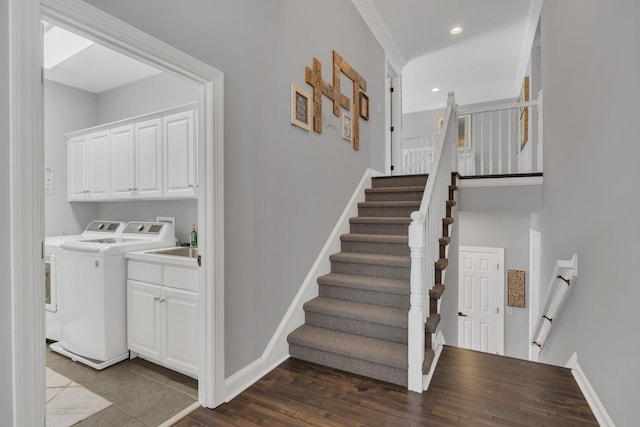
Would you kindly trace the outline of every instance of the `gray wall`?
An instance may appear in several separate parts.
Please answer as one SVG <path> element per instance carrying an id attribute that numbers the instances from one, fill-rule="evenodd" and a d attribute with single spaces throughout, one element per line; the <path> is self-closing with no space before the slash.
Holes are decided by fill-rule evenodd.
<path id="1" fill-rule="evenodd" d="M 316 3 L 292 0 L 194 1 L 187 7 L 175 1 L 87 0 L 93 5 L 225 72 L 225 241 L 226 371 L 227 377 L 260 357 L 367 166 L 384 169 L 384 113 L 385 58 L 382 50 L 351 3 L 343 0 L 333 0 Z M 367 80 L 370 103 L 370 121 L 361 121 L 360 151 L 356 153 L 335 129 L 326 129 L 321 135 L 290 126 L 290 86 L 293 82 L 311 91 L 305 80 L 305 66 L 311 66 L 314 55 L 323 63 L 323 79 L 330 79 L 333 48 Z M 325 117 L 329 118 L 331 111 L 326 97 L 323 101 Z M 332 118 L 334 125 L 340 124 L 338 118 Z"/>
<path id="2" fill-rule="evenodd" d="M 576 351 L 580 365 L 616 424 L 622 426 L 636 425 L 638 421 L 637 391 L 640 378 L 638 363 L 640 344 L 635 326 L 640 296 L 637 266 L 640 240 L 638 182 L 638 160 L 640 152 L 637 136 L 640 63 L 640 32 L 637 23 L 640 19 L 640 3 L 634 0 L 567 0 L 544 2 L 542 16 L 542 68 L 545 103 L 544 109 L 544 165 L 545 169 L 544 210 L 542 219 L 543 255 L 542 281 L 547 282 L 555 259 L 569 259 L 574 252 L 579 255 L 579 277 L 541 355 L 543 361 L 563 365 Z"/>
<path id="3" fill-rule="evenodd" d="M 63 134 L 97 125 L 97 112 L 98 98 L 95 94 L 51 81 L 46 80 L 44 90 L 44 152 L 45 164 L 50 164 L 54 166 L 54 193 L 45 195 L 45 236 L 52 236 L 76 234 L 82 233 L 89 221 L 97 218 L 96 203 L 68 203 L 67 198 L 67 142 Z"/>
<path id="4" fill-rule="evenodd" d="M 165 73 L 161 73 L 127 85 L 101 93 L 99 99 L 97 116 L 99 124 L 107 123 L 194 102 L 198 101 L 198 88 L 193 83 L 185 81 L 180 78 Z"/>
<path id="5" fill-rule="evenodd" d="M 12 353 L 12 334 L 11 273 L 9 261 L 10 255 L 10 242 L 8 238 L 0 239 L 0 342 L 6 343 L 0 347 L 0 424 L 10 426 L 13 421 L 13 395 L 12 372 L 13 368 Z M 0 196 L 5 203 L 0 204 L 0 231 L 3 236 L 9 236 L 11 231 L 10 214 L 11 203 L 6 202 L 10 196 L 10 178 L 9 169 L 10 163 L 9 142 L 9 61 L 3 59 L 0 63 L 0 141 L 4 141 L 0 145 Z M 0 0 L 0 58 L 9 58 L 9 31 L 8 0 Z"/>
<path id="6" fill-rule="evenodd" d="M 505 287 L 503 291 L 505 302 L 505 309 L 507 309 L 507 269 L 525 270 L 526 295 L 525 308 L 512 308 L 512 315 L 505 311 L 504 322 L 504 328 L 505 356 L 528 359 L 529 292 L 531 288 L 529 270 L 529 239 L 530 215 L 525 213 L 475 212 L 462 211 L 462 206 L 459 215 L 459 246 L 473 246 L 505 248 L 505 268 L 503 272 Z"/>

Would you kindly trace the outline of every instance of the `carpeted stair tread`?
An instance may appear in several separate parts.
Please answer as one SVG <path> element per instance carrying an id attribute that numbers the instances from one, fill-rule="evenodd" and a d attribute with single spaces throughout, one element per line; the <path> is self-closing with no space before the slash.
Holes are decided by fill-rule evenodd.
<path id="1" fill-rule="evenodd" d="M 433 288 L 429 290 L 429 294 L 430 298 L 439 299 L 440 299 L 445 289 L 444 285 L 440 283 L 439 283 L 433 286 Z"/>
<path id="2" fill-rule="evenodd" d="M 415 207 L 419 208 L 422 201 L 371 201 L 369 202 L 358 202 L 358 207 L 378 208 L 393 207 Z"/>
<path id="3" fill-rule="evenodd" d="M 408 244 L 408 236 L 396 235 L 367 234 L 350 233 L 348 234 L 344 234 L 340 236 L 341 241 L 368 242 L 379 243 L 402 244 Z"/>
<path id="4" fill-rule="evenodd" d="M 372 177 L 372 188 L 389 187 L 414 186 L 420 185 L 424 187 L 426 184 L 428 177 L 427 173 L 420 175 L 412 175 L 394 176 Z"/>
<path id="5" fill-rule="evenodd" d="M 318 278 L 318 285 L 337 286 L 348 288 L 393 294 L 410 296 L 410 286 L 409 281 L 382 278 L 347 274 L 333 273 L 329 273 Z"/>
<path id="6" fill-rule="evenodd" d="M 427 320 L 425 324 L 425 332 L 433 334 L 436 330 L 440 322 L 441 318 L 440 314 L 435 313 L 431 313 Z"/>
<path id="7" fill-rule="evenodd" d="M 318 297 L 304 304 L 304 308 L 305 312 L 314 312 L 337 317 L 390 326 L 407 329 L 408 315 L 407 310 L 389 307 L 377 306 L 342 300 Z"/>
<path id="8" fill-rule="evenodd" d="M 373 216 L 371 217 L 359 216 L 350 218 L 349 221 L 352 224 L 356 223 L 377 224 L 387 224 L 410 225 L 411 221 L 410 217 L 377 217 Z"/>
<path id="9" fill-rule="evenodd" d="M 376 265 L 387 266 L 410 267 L 411 263 L 410 256 L 380 255 L 382 254 L 369 254 L 345 252 L 340 252 L 335 254 L 330 255 L 330 261 L 335 262 L 344 262 Z"/>
<path id="10" fill-rule="evenodd" d="M 429 372 L 434 359 L 435 359 L 435 351 L 432 349 L 425 349 L 425 353 L 424 358 L 423 365 L 422 369 L 423 375 L 427 375 Z"/>
<path id="11" fill-rule="evenodd" d="M 407 345 L 351 334 L 305 325 L 298 328 L 290 334 L 287 339 L 290 344 L 296 345 L 348 357 L 406 370 L 408 364 Z"/>
<path id="12" fill-rule="evenodd" d="M 404 186 L 400 187 L 388 187 L 366 188 L 365 193 L 380 193 L 403 192 L 424 192 L 425 186 Z"/>

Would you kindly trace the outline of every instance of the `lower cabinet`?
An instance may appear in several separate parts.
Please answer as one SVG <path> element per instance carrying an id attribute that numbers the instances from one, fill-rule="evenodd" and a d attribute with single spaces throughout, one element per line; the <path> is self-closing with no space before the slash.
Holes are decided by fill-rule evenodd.
<path id="1" fill-rule="evenodd" d="M 128 279 L 127 284 L 128 346 L 131 351 L 137 353 L 144 358 L 196 378 L 198 375 L 197 304 L 198 297 L 196 292 Z"/>

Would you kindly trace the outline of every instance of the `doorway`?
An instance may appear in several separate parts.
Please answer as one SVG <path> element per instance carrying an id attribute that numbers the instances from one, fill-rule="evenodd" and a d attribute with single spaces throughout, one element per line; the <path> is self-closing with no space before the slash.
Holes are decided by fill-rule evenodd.
<path id="1" fill-rule="evenodd" d="M 11 284 L 16 306 L 13 315 L 13 335 L 21 338 L 12 346 L 14 365 L 14 420 L 17 425 L 43 425 L 44 411 L 44 296 L 42 292 L 44 277 L 44 262 L 42 258 L 44 177 L 42 116 L 43 106 L 41 77 L 42 63 L 42 37 L 40 21 L 44 19 L 137 60 L 190 81 L 198 86 L 198 136 L 199 142 L 198 179 L 200 196 L 198 200 L 198 224 L 201 234 L 209 237 L 201 246 L 203 265 L 200 274 L 198 313 L 201 370 L 198 397 L 201 404 L 213 408 L 224 401 L 224 311 L 223 288 L 224 268 L 223 201 L 223 73 L 132 27 L 80 1 L 63 3 L 47 0 L 10 0 L 11 22 L 10 50 L 13 55 L 10 74 L 13 118 L 11 146 L 14 151 L 12 159 L 17 167 L 12 170 L 11 192 L 17 196 L 12 199 L 13 228 L 20 241 L 13 240 L 14 256 L 11 261 L 14 277 Z"/>
<path id="2" fill-rule="evenodd" d="M 459 250 L 459 269 L 458 314 L 458 345 L 464 348 L 497 354 L 504 356 L 504 248 L 493 248 L 461 246 Z"/>

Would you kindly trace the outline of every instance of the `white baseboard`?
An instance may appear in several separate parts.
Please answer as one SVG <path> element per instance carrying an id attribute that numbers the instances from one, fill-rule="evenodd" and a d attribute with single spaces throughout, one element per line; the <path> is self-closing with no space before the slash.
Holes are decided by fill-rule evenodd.
<path id="1" fill-rule="evenodd" d="M 184 418 L 192 412 L 202 406 L 199 402 L 194 402 L 194 403 L 158 426 L 161 427 L 170 427 L 176 424 L 176 423 Z"/>
<path id="2" fill-rule="evenodd" d="M 440 330 L 438 330 L 434 340 L 435 346 L 435 354 L 434 359 L 431 366 L 428 374 L 424 376 L 423 381 L 423 390 L 427 391 L 429 387 L 438 362 L 444 346 L 446 344 L 444 336 Z"/>
<path id="3" fill-rule="evenodd" d="M 578 357 L 576 353 L 574 353 L 564 367 L 570 368 L 575 379 L 578 385 L 598 422 L 600 426 L 607 427 L 616 427 L 603 404 L 597 395 L 584 372 L 578 363 Z"/>
<path id="4" fill-rule="evenodd" d="M 367 169 L 329 237 L 307 275 L 261 357 L 234 374 L 225 380 L 225 401 L 228 402 L 250 386 L 289 357 L 289 348 L 286 338 L 291 332 L 304 323 L 304 315 L 303 304 L 308 301 L 318 296 L 319 292 L 317 281 L 318 277 L 330 272 L 330 266 L 329 255 L 340 251 L 341 244 L 340 235 L 348 233 L 350 228 L 349 219 L 357 215 L 357 203 L 365 200 L 364 190 L 371 182 L 371 177 L 384 175 L 371 169 Z"/>

